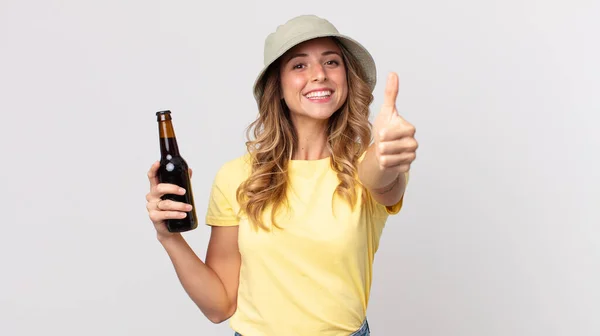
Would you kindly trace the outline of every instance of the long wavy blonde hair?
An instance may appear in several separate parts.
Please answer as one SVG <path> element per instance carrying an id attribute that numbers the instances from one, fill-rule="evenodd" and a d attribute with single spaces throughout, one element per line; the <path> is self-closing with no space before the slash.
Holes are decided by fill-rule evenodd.
<path id="1" fill-rule="evenodd" d="M 261 84 L 263 93 L 259 101 L 259 117 L 249 125 L 246 131 L 247 140 L 246 144 L 252 164 L 250 175 L 237 189 L 237 200 L 240 205 L 240 212 L 245 213 L 254 228 L 270 229 L 261 219 L 264 210 L 271 206 L 271 222 L 274 227 L 281 228 L 275 221 L 275 214 L 282 205 L 287 205 L 286 193 L 289 181 L 287 171 L 288 162 L 291 158 L 298 141 L 296 132 L 290 118 L 290 112 L 280 94 L 279 62 L 275 62 L 267 71 Z M 327 147 L 331 153 L 331 166 L 340 181 L 333 196 L 337 194 L 347 201 L 351 208 L 355 208 L 358 196 L 356 187 L 359 186 L 364 189 L 357 177 L 357 161 L 371 143 L 371 124 L 369 120 L 369 107 L 373 100 L 373 96 L 369 87 L 365 80 L 365 74 L 357 61 L 337 39 L 332 38 L 341 50 L 346 71 L 348 90 L 348 96 L 341 108 L 332 115 L 328 121 Z M 250 136 L 252 131 L 254 140 Z"/>

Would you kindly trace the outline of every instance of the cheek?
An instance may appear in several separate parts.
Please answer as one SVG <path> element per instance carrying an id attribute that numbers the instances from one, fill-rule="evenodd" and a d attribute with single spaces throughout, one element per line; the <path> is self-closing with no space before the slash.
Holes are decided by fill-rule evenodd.
<path id="1" fill-rule="evenodd" d="M 336 71 L 330 74 L 330 78 L 335 82 L 338 87 L 339 88 L 343 88 L 346 92 L 347 90 L 347 83 L 346 74 L 344 70 L 340 68 L 340 71 Z"/>
<path id="2" fill-rule="evenodd" d="M 288 75 L 283 77 L 281 82 L 283 91 L 285 97 L 289 97 L 296 96 L 301 93 L 307 81 L 301 76 Z"/>
<path id="3" fill-rule="evenodd" d="M 306 80 L 303 77 L 299 76 L 294 76 L 296 77 L 292 77 L 291 84 L 291 89 L 293 93 L 293 94 L 297 94 L 301 93 L 306 84 Z"/>
<path id="4" fill-rule="evenodd" d="M 348 96 L 348 92 L 347 88 L 343 90 L 343 93 L 340 97 L 340 103 L 342 103 L 346 101 Z"/>
<path id="5" fill-rule="evenodd" d="M 341 99 L 344 100 L 347 98 L 348 92 L 347 79 L 346 81 L 345 73 L 343 73 L 337 76 L 336 77 L 336 82 L 338 86 L 338 91 L 339 89 L 341 94 L 342 92 Z"/>

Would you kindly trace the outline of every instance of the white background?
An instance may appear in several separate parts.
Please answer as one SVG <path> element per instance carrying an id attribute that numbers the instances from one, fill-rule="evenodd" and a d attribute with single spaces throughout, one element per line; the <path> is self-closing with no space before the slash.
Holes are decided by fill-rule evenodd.
<path id="1" fill-rule="evenodd" d="M 600 135 L 594 134 L 600 122 L 600 20 L 599 1 L 471 1 L 251 1 L 1 1 L 0 5 L 1 208 L 0 277 L 0 335 L 233 335 L 227 323 L 212 325 L 186 296 L 146 214 L 145 195 L 148 190 L 147 169 L 159 156 L 155 111 L 171 108 L 181 152 L 195 172 L 193 180 L 198 216 L 203 219 L 212 180 L 220 165 L 244 152 L 244 130 L 257 114 L 250 86 L 262 65 L 263 39 L 278 25 L 299 14 L 315 14 L 329 19 L 338 29 L 362 42 L 377 60 L 379 81 L 372 112 L 375 116 L 382 101 L 384 78 L 390 70 L 400 73 L 399 112 L 416 127 L 420 145 L 403 212 L 388 222 L 375 263 L 375 277 L 368 315 L 373 335 L 544 335 L 600 335 L 600 191 Z M 203 259 L 210 228 L 204 226 L 184 236 Z"/>

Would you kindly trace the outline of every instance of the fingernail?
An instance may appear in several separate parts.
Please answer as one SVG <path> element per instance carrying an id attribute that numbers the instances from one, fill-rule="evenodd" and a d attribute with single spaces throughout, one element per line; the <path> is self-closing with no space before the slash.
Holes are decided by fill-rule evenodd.
<path id="1" fill-rule="evenodd" d="M 180 188 L 179 191 L 179 193 L 184 194 L 185 194 L 186 190 L 184 188 Z"/>
<path id="2" fill-rule="evenodd" d="M 190 205 L 188 205 L 185 207 L 187 211 L 191 211 L 192 210 L 192 206 Z"/>

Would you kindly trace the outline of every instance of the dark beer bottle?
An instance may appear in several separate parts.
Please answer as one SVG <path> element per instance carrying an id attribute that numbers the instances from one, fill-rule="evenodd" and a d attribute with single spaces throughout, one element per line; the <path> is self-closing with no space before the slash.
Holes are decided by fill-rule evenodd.
<path id="1" fill-rule="evenodd" d="M 170 110 L 156 112 L 159 132 L 160 148 L 161 155 L 160 164 L 157 175 L 160 183 L 168 183 L 177 185 L 185 189 L 186 193 L 183 195 L 165 194 L 162 198 L 192 205 L 192 210 L 188 212 L 186 218 L 170 219 L 166 219 L 166 225 L 169 232 L 183 232 L 192 230 L 197 228 L 198 224 L 193 196 L 192 187 L 189 175 L 188 165 L 184 159 L 180 154 L 172 122 L 171 114 Z"/>

